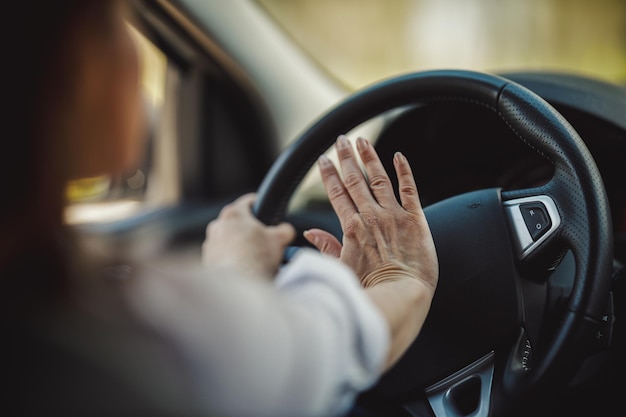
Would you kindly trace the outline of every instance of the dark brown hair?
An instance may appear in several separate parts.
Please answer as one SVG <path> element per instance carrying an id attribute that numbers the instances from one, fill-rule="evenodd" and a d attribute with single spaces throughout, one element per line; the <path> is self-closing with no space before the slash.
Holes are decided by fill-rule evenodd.
<path id="1" fill-rule="evenodd" d="M 61 112 L 68 111 L 68 98 L 75 74 L 72 57 L 72 38 L 80 35 L 76 30 L 81 22 L 89 22 L 91 28 L 105 34 L 119 0 L 34 0 L 30 1 L 10 1 L 3 9 L 5 19 L 19 19 L 20 31 L 5 39 L 8 45 L 5 55 L 11 61 L 3 65 L 6 98 L 11 109 L 4 127 L 4 148 L 0 153 L 0 178 L 3 197 L 0 207 L 0 275 L 5 286 L 4 293 L 22 294 L 37 303 L 40 298 L 63 292 L 76 248 L 63 224 L 63 216 L 65 183 L 63 145 L 63 134 L 55 129 L 55 119 Z"/>

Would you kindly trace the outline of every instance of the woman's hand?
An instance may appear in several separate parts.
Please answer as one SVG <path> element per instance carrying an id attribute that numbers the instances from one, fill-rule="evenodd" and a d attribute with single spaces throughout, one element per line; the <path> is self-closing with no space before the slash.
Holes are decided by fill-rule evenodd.
<path id="1" fill-rule="evenodd" d="M 223 267 L 237 270 L 246 275 L 265 277 L 269 280 L 273 279 L 280 265 L 285 248 L 295 238 L 295 230 L 291 225 L 284 223 L 274 226 L 266 226 L 253 215 L 251 208 L 256 198 L 256 194 L 246 194 L 222 209 L 218 218 L 210 223 L 207 228 L 205 241 L 202 248 L 203 263 L 212 267 Z"/>
<path id="2" fill-rule="evenodd" d="M 367 179 L 360 168 L 350 144 L 346 137 L 342 136 L 337 140 L 336 147 L 343 176 L 343 181 L 329 159 L 323 156 L 318 160 L 323 181 L 331 203 L 339 218 L 343 232 L 343 245 L 332 235 L 319 229 L 313 229 L 305 232 L 305 238 L 323 252 L 338 257 L 355 271 L 370 298 L 387 321 L 390 331 L 391 341 L 385 368 L 391 367 L 402 355 L 417 336 L 426 319 L 438 280 L 438 263 L 433 239 L 420 203 L 416 186 L 408 161 L 402 154 L 396 153 L 393 161 L 399 184 L 400 204 L 396 199 L 390 180 L 373 147 L 361 137 L 357 141 L 357 149 L 365 167 Z"/>
<path id="3" fill-rule="evenodd" d="M 343 245 L 332 235 L 316 228 L 305 232 L 305 238 L 324 253 L 336 256 L 353 268 L 365 288 L 371 287 L 390 279 L 406 276 L 422 281 L 434 291 L 438 276 L 438 266 L 435 248 L 419 199 L 416 185 L 408 161 L 401 153 L 396 153 L 393 160 L 399 184 L 400 204 L 396 198 L 390 180 L 374 148 L 363 138 L 357 139 L 357 149 L 365 167 L 367 179 L 363 174 L 348 139 L 343 135 L 337 139 L 336 148 L 343 176 L 343 180 L 330 160 L 324 156 L 320 157 L 319 164 L 322 178 L 331 203 L 338 216 L 343 232 Z"/>

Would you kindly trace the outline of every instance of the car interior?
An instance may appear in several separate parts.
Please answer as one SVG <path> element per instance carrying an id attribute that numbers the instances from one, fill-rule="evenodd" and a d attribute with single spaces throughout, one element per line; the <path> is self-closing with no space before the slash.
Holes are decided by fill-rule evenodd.
<path id="1" fill-rule="evenodd" d="M 571 71 L 525 67 L 495 71 L 439 67 L 396 74 L 350 90 L 334 80 L 273 21 L 261 1 L 140 0 L 133 3 L 133 27 L 154 56 L 152 64 L 160 69 L 158 94 L 148 103 L 152 116 L 149 147 L 142 168 L 126 177 L 112 180 L 106 192 L 76 200 L 67 213 L 69 222 L 109 244 L 121 245 L 161 262 L 185 266 L 198 263 L 207 225 L 226 203 L 247 192 L 260 193 L 256 211 L 263 222 L 290 221 L 299 233 L 285 255 L 285 263 L 301 247 L 309 247 L 301 232 L 316 226 L 341 237 L 341 229 L 313 165 L 318 156 L 327 152 L 338 134 L 371 139 L 389 172 L 394 153 L 400 149 L 409 160 L 442 257 L 442 277 L 452 276 L 433 304 L 433 311 L 419 337 L 402 359 L 369 390 L 358 397 L 352 416 L 488 416 L 521 415 L 554 416 L 623 415 L 622 378 L 626 373 L 624 264 L 626 260 L 626 76 L 619 82 Z M 544 217 L 541 224 L 526 219 L 537 211 Z"/>

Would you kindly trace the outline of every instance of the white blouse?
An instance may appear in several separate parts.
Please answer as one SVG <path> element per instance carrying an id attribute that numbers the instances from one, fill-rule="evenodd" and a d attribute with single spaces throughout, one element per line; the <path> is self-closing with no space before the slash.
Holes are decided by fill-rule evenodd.
<path id="1" fill-rule="evenodd" d="M 352 271 L 339 261 L 311 249 L 301 249 L 279 273 L 274 283 L 251 277 L 233 276 L 232 272 L 202 271 L 197 274 L 174 277 L 157 272 L 140 279 L 131 295 L 132 305 L 140 317 L 156 329 L 176 346 L 191 371 L 197 398 L 210 415 L 255 417 L 338 416 L 348 411 L 358 393 L 372 386 L 381 374 L 389 347 L 390 334 L 387 323 L 369 298 Z"/>

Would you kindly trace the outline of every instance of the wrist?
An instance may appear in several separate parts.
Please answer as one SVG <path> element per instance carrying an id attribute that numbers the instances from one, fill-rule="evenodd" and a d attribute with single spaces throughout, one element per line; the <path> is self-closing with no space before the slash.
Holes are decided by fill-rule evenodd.
<path id="1" fill-rule="evenodd" d="M 426 287 L 434 294 L 435 287 L 431 283 L 431 281 L 419 275 L 419 272 L 402 264 L 398 264 L 389 262 L 382 265 L 366 275 L 360 280 L 364 288 L 371 288 L 383 284 L 405 280 L 417 283 Z"/>
<path id="2" fill-rule="evenodd" d="M 395 275 L 395 279 L 382 281 L 372 287 L 366 288 L 365 291 L 387 321 L 391 338 L 391 344 L 386 363 L 385 369 L 389 368 L 401 357 L 418 335 L 427 317 L 434 294 L 434 288 L 422 280 L 406 275 Z"/>

